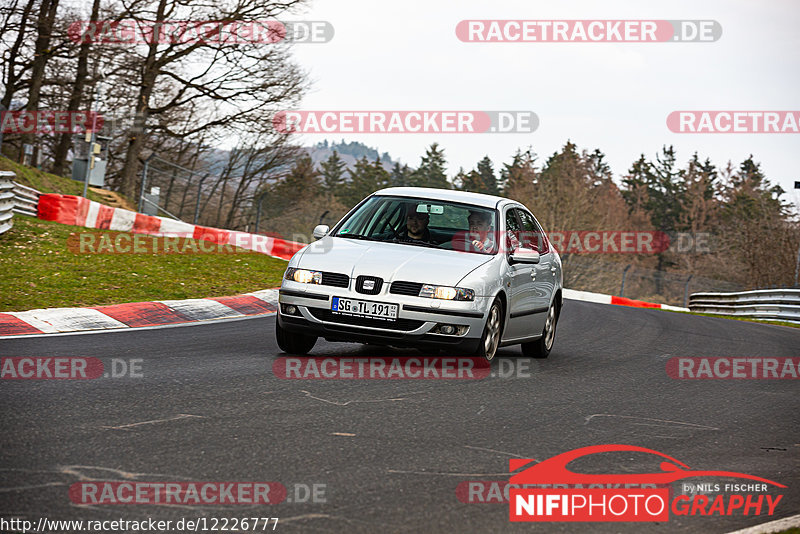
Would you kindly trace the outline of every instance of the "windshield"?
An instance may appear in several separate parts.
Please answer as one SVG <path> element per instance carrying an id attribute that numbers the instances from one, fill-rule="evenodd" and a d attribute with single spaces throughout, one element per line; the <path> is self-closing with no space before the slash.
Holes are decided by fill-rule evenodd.
<path id="1" fill-rule="evenodd" d="M 345 238 L 397 243 L 412 246 L 419 246 L 483 254 L 495 254 L 497 250 L 497 223 L 496 210 L 458 203 L 432 199 L 382 196 L 373 196 L 341 223 L 334 236 Z"/>

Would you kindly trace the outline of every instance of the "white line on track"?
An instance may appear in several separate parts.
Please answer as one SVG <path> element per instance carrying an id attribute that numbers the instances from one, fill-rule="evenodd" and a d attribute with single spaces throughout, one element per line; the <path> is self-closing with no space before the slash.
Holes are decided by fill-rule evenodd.
<path id="1" fill-rule="evenodd" d="M 768 534 L 782 531 L 791 528 L 800 526 L 800 514 L 796 515 L 747 528 L 728 533 L 729 534 Z"/>
<path id="2" fill-rule="evenodd" d="M 169 418 L 152 420 L 128 424 L 116 426 L 102 426 L 102 428 L 108 429 L 123 430 L 143 425 L 155 424 L 164 422 L 168 422 L 190 418 L 206 418 L 202 416 L 188 414 L 177 414 L 179 415 Z"/>

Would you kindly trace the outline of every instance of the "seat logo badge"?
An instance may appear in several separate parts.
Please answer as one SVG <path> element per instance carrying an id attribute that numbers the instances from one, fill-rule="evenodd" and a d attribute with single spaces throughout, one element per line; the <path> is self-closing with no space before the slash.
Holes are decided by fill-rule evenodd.
<path id="1" fill-rule="evenodd" d="M 375 285 L 375 281 L 373 280 L 365 280 L 362 285 L 362 288 L 367 291 L 374 290 Z"/>

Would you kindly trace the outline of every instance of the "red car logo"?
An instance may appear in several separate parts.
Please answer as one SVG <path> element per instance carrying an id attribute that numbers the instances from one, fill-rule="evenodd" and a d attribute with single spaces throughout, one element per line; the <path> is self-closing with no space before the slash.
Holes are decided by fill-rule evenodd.
<path id="1" fill-rule="evenodd" d="M 509 481 L 512 484 L 638 484 L 666 484 L 686 478 L 715 476 L 747 479 L 766 483 L 783 488 L 787 486 L 764 478 L 737 472 L 721 471 L 692 470 L 689 466 L 669 456 L 654 450 L 636 446 L 612 444 L 584 447 L 563 453 L 538 463 L 512 476 Z M 602 452 L 642 452 L 657 455 L 667 460 L 660 463 L 661 472 L 634 474 L 587 474 L 577 473 L 568 469 L 567 464 L 581 457 Z M 536 460 L 528 459 L 511 459 L 509 471 L 513 471 Z"/>

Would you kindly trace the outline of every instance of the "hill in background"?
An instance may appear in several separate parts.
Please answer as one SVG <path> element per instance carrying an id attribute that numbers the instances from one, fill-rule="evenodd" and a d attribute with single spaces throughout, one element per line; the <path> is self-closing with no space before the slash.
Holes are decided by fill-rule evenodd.
<path id="1" fill-rule="evenodd" d="M 354 141 L 347 142 L 343 139 L 338 142 L 325 140 L 305 149 L 318 169 L 320 164 L 328 159 L 335 150 L 347 166 L 348 170 L 353 169 L 356 161 L 364 157 L 371 161 L 379 158 L 384 168 L 388 171 L 390 171 L 395 162 L 387 152 L 380 153 L 376 148 L 369 147 L 362 143 Z"/>

